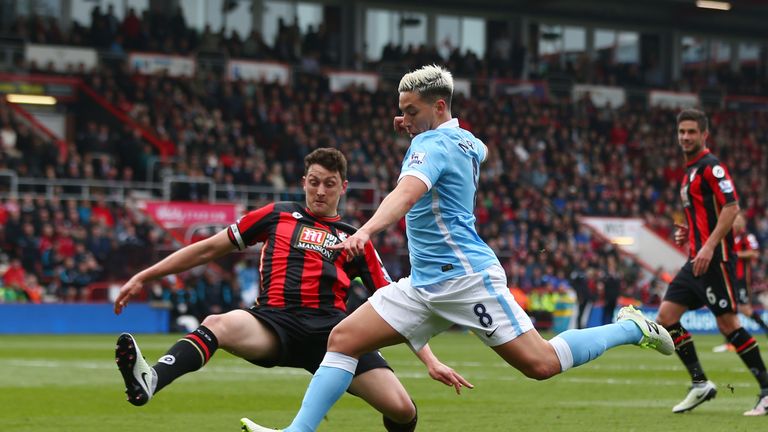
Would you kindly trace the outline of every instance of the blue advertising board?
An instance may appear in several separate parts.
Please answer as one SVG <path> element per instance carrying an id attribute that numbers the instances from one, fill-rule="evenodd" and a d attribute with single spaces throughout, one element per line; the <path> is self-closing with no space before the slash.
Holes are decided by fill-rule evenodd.
<path id="1" fill-rule="evenodd" d="M 689 331 L 693 333 L 719 333 L 714 315 L 706 308 L 690 311 L 684 314 L 681 320 L 681 324 Z M 739 316 L 742 326 L 752 333 L 761 333 L 762 331 L 758 325 L 752 320 L 740 314 Z M 602 306 L 595 306 L 592 310 L 588 323 L 589 327 L 601 325 L 600 320 L 602 316 Z M 654 319 L 658 313 L 658 309 L 654 308 L 640 308 L 647 318 Z M 768 321 L 768 311 L 763 310 L 760 313 L 764 321 Z M 619 309 L 618 307 L 614 312 L 614 321 Z"/>
<path id="2" fill-rule="evenodd" d="M 118 316 L 114 314 L 112 304 L 104 303 L 85 303 L 81 304 L 0 304 L 0 334 L 85 334 L 133 332 L 138 333 L 168 333 L 170 325 L 170 319 L 169 310 L 151 307 L 147 304 L 137 303 L 132 303 Z"/>

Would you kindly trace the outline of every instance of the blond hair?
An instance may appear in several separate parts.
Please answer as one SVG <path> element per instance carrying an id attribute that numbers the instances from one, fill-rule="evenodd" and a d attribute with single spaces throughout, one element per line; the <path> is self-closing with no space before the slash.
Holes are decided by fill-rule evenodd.
<path id="1" fill-rule="evenodd" d="M 440 66 L 434 65 L 426 65 L 414 71 L 408 73 L 403 76 L 398 87 L 398 92 L 414 92 L 424 99 L 434 103 L 439 99 L 444 99 L 448 107 L 450 107 L 454 86 L 452 74 L 447 70 Z"/>

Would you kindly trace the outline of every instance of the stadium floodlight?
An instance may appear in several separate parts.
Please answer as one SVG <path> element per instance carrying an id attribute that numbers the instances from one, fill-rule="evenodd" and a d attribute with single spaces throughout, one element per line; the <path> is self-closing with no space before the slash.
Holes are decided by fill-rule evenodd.
<path id="1" fill-rule="evenodd" d="M 55 97 L 49 96 L 37 95 L 15 94 L 8 94 L 6 98 L 8 102 L 13 103 L 21 104 L 44 105 L 55 105 L 57 102 Z"/>
<path id="2" fill-rule="evenodd" d="M 727 11 L 731 9 L 731 3 L 723 1 L 703 0 L 696 0 L 696 6 L 700 8 L 713 9 L 718 10 Z"/>

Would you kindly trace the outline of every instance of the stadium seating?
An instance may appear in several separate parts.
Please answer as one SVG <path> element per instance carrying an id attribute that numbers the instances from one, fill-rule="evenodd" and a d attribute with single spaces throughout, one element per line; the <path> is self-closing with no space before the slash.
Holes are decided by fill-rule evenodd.
<path id="1" fill-rule="evenodd" d="M 407 140 L 391 132 L 391 118 L 396 112 L 394 95 L 388 91 L 370 92 L 355 88 L 339 93 L 331 92 L 323 76 L 299 72 L 292 87 L 256 82 L 229 82 L 216 71 L 202 71 L 195 79 L 134 75 L 121 66 L 105 66 L 78 75 L 99 95 L 159 138 L 173 144 L 173 155 L 150 166 L 158 151 L 129 128 L 79 119 L 79 131 L 63 164 L 46 157 L 50 143 L 37 138 L 4 107 L 0 105 L 0 128 L 4 138 L 0 164 L 26 176 L 56 178 L 160 179 L 163 175 L 205 175 L 219 184 L 269 186 L 277 189 L 299 184 L 305 155 L 319 146 L 336 146 L 350 158 L 349 180 L 374 183 L 384 192 L 394 188 Z M 578 224 L 577 215 L 640 217 L 663 237 L 670 238 L 672 221 L 682 220 L 677 189 L 683 163 L 674 138 L 674 111 L 630 105 L 617 109 L 600 109 L 587 99 L 551 101 L 511 96 L 456 96 L 453 113 L 489 146 L 490 155 L 483 169 L 476 213 L 480 233 L 499 255 L 513 285 L 527 292 L 568 286 L 572 268 L 581 257 L 588 261 L 589 285 L 597 296 L 607 258 L 619 252 Z M 3 249 L 44 286 L 49 299 L 75 300 L 90 281 L 120 280 L 147 263 L 147 248 L 172 247 L 159 229 L 135 218 L 114 202 L 99 201 L 48 203 L 22 198 L 1 203 Z M 77 25 L 65 36 L 54 24 L 36 18 L 17 21 L 19 34 L 34 42 L 78 44 L 113 49 L 153 49 L 173 53 L 219 51 L 255 58 L 298 62 L 318 49 L 315 35 L 304 35 L 301 52 L 289 50 L 284 39 L 301 37 L 288 26 L 281 28 L 280 45 L 269 46 L 254 33 L 242 42 L 236 34 L 227 38 L 207 32 L 198 35 L 178 23 L 159 23 L 149 14 L 130 16 L 119 26 L 110 25 L 108 15 L 88 30 Z M 763 245 L 768 243 L 768 206 L 766 189 L 768 114 L 761 112 L 711 111 L 713 149 L 732 171 L 752 230 Z M 402 70 L 421 64 L 442 60 L 434 49 L 387 46 L 382 61 L 369 67 Z M 455 51 L 446 62 L 460 76 L 516 76 L 515 64 L 500 65 Z M 620 259 L 626 295 L 648 303 L 659 302 L 659 279 L 642 279 L 636 262 Z M 408 273 L 402 224 L 375 240 L 393 277 Z M 597 74 L 593 81 L 646 86 L 633 71 L 616 69 Z M 715 84 L 726 90 L 763 89 L 758 79 L 745 82 L 724 72 L 713 74 Z M 691 72 L 673 88 L 700 88 L 714 84 Z M 368 215 L 354 208 L 355 196 L 346 205 L 346 220 L 356 225 Z M 756 267 L 756 288 L 764 291 L 768 260 L 764 256 Z M 111 268 L 110 261 L 143 247 L 128 267 Z M 179 30 L 164 36 L 162 26 L 177 25 Z M 66 247 L 56 243 L 66 237 L 75 243 Z M 205 285 L 197 275 L 187 286 Z M 225 308 L 237 305 L 221 301 Z"/>

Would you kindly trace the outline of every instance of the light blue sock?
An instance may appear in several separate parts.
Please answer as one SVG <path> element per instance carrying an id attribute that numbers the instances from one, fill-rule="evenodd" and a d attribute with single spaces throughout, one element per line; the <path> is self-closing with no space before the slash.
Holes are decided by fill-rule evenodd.
<path id="1" fill-rule="evenodd" d="M 642 339 L 643 335 L 637 324 L 629 319 L 615 323 L 591 328 L 575 330 L 568 330 L 558 335 L 550 341 L 556 351 L 561 362 L 562 371 L 592 361 L 601 355 L 608 349 L 621 345 L 636 344 Z"/>
<path id="2" fill-rule="evenodd" d="M 311 432 L 315 431 L 326 414 L 344 393 L 352 381 L 357 364 L 357 359 L 338 353 L 328 352 L 313 377 L 303 399 L 301 408 L 291 424 L 283 431 L 288 432 Z"/>

